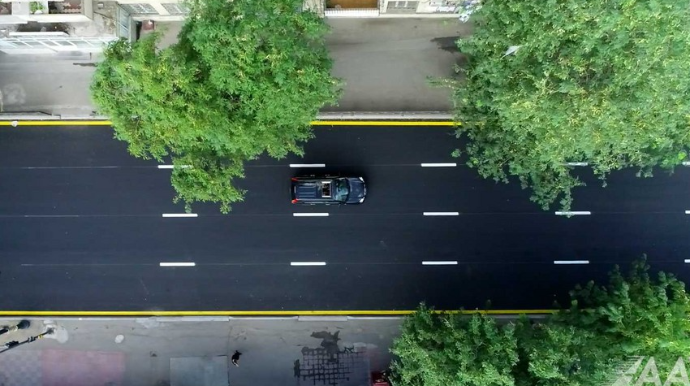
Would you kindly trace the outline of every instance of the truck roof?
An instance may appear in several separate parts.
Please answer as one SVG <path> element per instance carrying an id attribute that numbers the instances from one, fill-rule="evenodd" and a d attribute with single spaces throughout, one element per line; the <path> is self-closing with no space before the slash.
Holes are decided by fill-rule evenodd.
<path id="1" fill-rule="evenodd" d="M 311 179 L 307 180 L 299 180 L 294 182 L 294 195 L 297 200 L 313 199 L 330 199 L 332 196 L 332 179 Z"/>

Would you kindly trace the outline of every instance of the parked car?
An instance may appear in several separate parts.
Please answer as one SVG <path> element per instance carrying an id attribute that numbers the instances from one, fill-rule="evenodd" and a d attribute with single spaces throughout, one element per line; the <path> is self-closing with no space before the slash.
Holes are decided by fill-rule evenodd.
<path id="1" fill-rule="evenodd" d="M 306 177 L 293 177 L 291 184 L 291 198 L 293 204 L 322 205 L 359 204 L 364 202 L 366 195 L 366 185 L 363 177 L 341 177 L 327 176 L 323 177 L 310 176 Z"/>

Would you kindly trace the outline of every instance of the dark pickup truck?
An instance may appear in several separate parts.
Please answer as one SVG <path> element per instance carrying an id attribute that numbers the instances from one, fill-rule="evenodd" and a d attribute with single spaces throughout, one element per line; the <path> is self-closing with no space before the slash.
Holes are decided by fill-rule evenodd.
<path id="1" fill-rule="evenodd" d="M 359 204 L 363 203 L 366 196 L 366 186 L 363 177 L 310 177 L 293 177 L 291 180 L 291 198 L 293 204 L 322 205 Z"/>

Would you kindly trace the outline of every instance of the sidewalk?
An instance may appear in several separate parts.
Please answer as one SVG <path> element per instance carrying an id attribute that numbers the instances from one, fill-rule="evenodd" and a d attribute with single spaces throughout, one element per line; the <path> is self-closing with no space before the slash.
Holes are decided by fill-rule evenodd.
<path id="1" fill-rule="evenodd" d="M 453 77 L 453 65 L 459 58 L 453 43 L 458 36 L 466 36 L 471 32 L 469 26 L 457 20 L 437 19 L 329 19 L 332 30 L 326 41 L 334 60 L 333 75 L 345 80 L 344 93 L 338 106 L 326 108 L 324 112 L 346 112 L 447 111 L 451 109 L 450 90 L 433 88 L 428 85 L 427 77 Z M 0 88 L 2 104 L 0 112 L 13 113 L 41 111 L 50 114 L 71 117 L 85 117 L 94 115 L 94 108 L 89 97 L 89 86 L 96 58 L 85 55 L 48 56 L 20 55 L 15 56 L 1 55 L 0 60 Z M 164 44 L 173 43 L 181 23 L 168 23 Z"/>
<path id="2" fill-rule="evenodd" d="M 30 328 L 0 336 L 0 345 L 12 340 L 20 341 L 45 331 L 49 326 L 55 328 L 55 334 L 0 354 L 0 384 L 18 386 L 92 386 L 99 385 L 122 386 L 217 386 L 211 380 L 228 382 L 233 386 L 274 385 L 367 386 L 370 372 L 387 368 L 391 358 L 388 350 L 399 329 L 401 319 L 385 318 L 353 319 L 336 321 L 290 318 L 152 318 L 92 319 L 70 318 L 50 320 L 32 319 Z M 229 359 L 236 349 L 242 353 L 238 368 L 229 364 Z M 0 325 L 15 325 L 19 320 L 0 320 Z"/>

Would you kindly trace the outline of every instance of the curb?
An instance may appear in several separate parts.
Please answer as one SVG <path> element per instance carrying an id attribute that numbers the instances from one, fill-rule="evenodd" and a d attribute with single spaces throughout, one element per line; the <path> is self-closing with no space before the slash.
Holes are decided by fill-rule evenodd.
<path id="1" fill-rule="evenodd" d="M 329 112 L 319 113 L 316 118 L 316 121 L 337 121 L 360 120 L 388 120 L 411 121 L 431 120 L 434 121 L 452 121 L 454 117 L 452 113 L 443 111 L 410 111 L 408 112 Z M 26 112 L 22 113 L 0 113 L 0 122 L 5 121 L 18 121 L 17 124 L 21 121 L 109 121 L 108 117 L 97 115 L 48 114 L 41 112 Z"/>
<path id="2" fill-rule="evenodd" d="M 320 319 L 331 319 L 384 318 L 401 318 L 413 313 L 415 310 L 359 310 L 327 311 L 323 310 L 307 311 L 177 311 L 26 311 L 16 311 L 6 310 L 0 312 L 0 321 L 21 318 L 58 318 L 75 320 L 84 319 L 144 319 L 153 318 L 162 319 L 169 318 L 178 320 L 220 319 L 243 319 L 247 318 L 270 319 L 276 318 L 309 320 Z M 496 310 L 480 310 L 436 310 L 437 313 L 461 314 L 468 315 L 477 313 L 502 318 L 516 317 L 520 315 L 537 316 L 552 314 L 556 310 L 548 309 Z"/>

